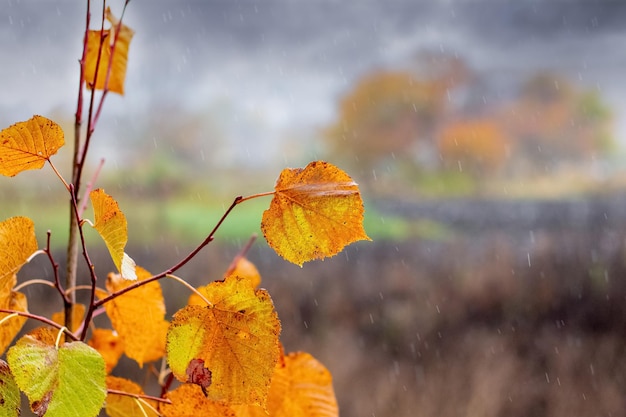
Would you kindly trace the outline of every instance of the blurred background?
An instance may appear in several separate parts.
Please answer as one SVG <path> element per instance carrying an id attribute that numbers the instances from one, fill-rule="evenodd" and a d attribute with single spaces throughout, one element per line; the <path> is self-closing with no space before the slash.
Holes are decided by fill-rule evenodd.
<path id="1" fill-rule="evenodd" d="M 260 238 L 248 255 L 259 269 L 283 322 L 283 341 L 288 351 L 308 350 L 332 371 L 342 416 L 618 416 L 626 410 L 626 275 L 626 182 L 626 57 L 619 48 L 626 40 L 626 3 L 619 1 L 409 1 L 175 1 L 131 2 L 123 20 L 137 32 L 130 48 L 125 97 L 109 95 L 96 133 L 86 178 L 93 174 L 100 157 L 106 160 L 97 184 L 118 200 L 129 221 L 129 255 L 153 273 L 170 267 L 203 239 L 235 196 L 270 191 L 280 170 L 321 158 L 342 167 L 360 184 L 366 207 L 366 229 L 374 241 L 355 244 L 332 259 L 296 267 L 278 258 Z M 1 1 L 0 6 L 0 127 L 41 114 L 61 123 L 71 144 L 85 12 L 84 1 Z M 67 197 L 52 171 L 47 169 L 0 180 L 0 218 L 26 214 L 34 219 L 41 245 L 49 228 L 58 261 L 63 259 L 68 217 Z M 179 274 L 197 285 L 221 277 L 235 254 L 259 228 L 261 215 L 270 200 L 253 200 L 234 210 L 211 245 Z M 27 288 L 34 313 L 61 308 L 47 288 Z M 114 268 L 95 233 L 87 233 L 100 276 Z M 169 295 L 168 313 L 182 306 L 189 293 L 182 287 L 163 282 Z M 45 261 L 38 258 L 19 278 L 51 277 Z M 70 145 L 52 159 L 69 178 Z M 110 1 L 114 14 L 121 15 L 122 1 Z M 95 20 L 101 3 L 93 2 Z"/>

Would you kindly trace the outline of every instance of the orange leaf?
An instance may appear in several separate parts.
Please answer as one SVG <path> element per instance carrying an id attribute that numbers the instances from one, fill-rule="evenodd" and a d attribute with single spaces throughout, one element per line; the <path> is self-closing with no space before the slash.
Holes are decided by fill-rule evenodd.
<path id="1" fill-rule="evenodd" d="M 0 354 L 3 354 L 12 341 L 19 332 L 26 321 L 26 318 L 21 316 L 16 316 L 4 321 L 0 327 Z M 28 312 L 27 300 L 25 295 L 19 292 L 11 292 L 9 297 L 0 300 L 0 308 L 23 312 Z M 0 313 L 0 320 L 4 319 L 9 314 L 5 313 Z"/>
<path id="2" fill-rule="evenodd" d="M 300 352 L 287 355 L 282 362 L 278 363 L 272 379 L 267 406 L 267 412 L 257 406 L 244 405 L 234 407 L 237 417 L 266 417 L 268 414 L 273 417 L 339 417 L 338 407 L 332 385 L 332 377 L 329 371 L 318 361 L 307 353 Z"/>
<path id="3" fill-rule="evenodd" d="M 88 344 L 99 352 L 104 357 L 106 368 L 106 372 L 108 375 L 117 364 L 124 351 L 124 346 L 117 333 L 109 329 L 100 329 L 98 328 L 93 330 L 91 337 Z"/>
<path id="4" fill-rule="evenodd" d="M 168 324 L 165 320 L 165 308 L 163 296 L 160 285 L 157 281 L 153 281 L 115 298 L 104 305 L 113 327 L 119 335 L 124 347 L 124 351 L 129 358 L 134 359 L 141 367 L 146 362 L 158 359 L 165 353 L 165 340 Z M 118 291 L 132 284 L 132 282 L 122 279 L 118 274 L 108 274 L 106 288 L 111 293 Z M 137 267 L 137 273 L 140 279 L 146 279 L 152 275 L 141 267 Z M 105 298 L 108 294 L 99 291 L 97 294 L 99 298 Z"/>
<path id="5" fill-rule="evenodd" d="M 357 240 L 370 240 L 362 226 L 364 209 L 358 186 L 345 172 L 327 162 L 315 161 L 303 169 L 286 169 L 282 171 L 275 186 L 275 193 L 268 210 L 264 211 L 261 228 L 268 243 L 280 256 L 291 262 L 301 266 L 304 262 L 335 255 L 347 245 Z"/>
<path id="6" fill-rule="evenodd" d="M 207 288 L 206 296 L 213 305 L 204 307 L 193 305 L 181 309 L 174 315 L 167 337 L 167 359 L 173 373 L 180 381 L 194 383 L 201 386 L 208 398 L 214 400 L 223 400 L 233 403 L 252 403 L 264 406 L 273 370 L 280 354 L 279 340 L 280 324 L 269 294 L 264 290 L 254 290 L 244 278 L 230 276 L 224 280 L 211 283 Z"/>
<path id="7" fill-rule="evenodd" d="M 136 280 L 135 263 L 124 251 L 125 246 L 128 238 L 127 231 L 127 222 L 125 216 L 119 207 L 118 203 L 101 189 L 91 190 L 90 197 L 95 217 L 93 227 L 96 229 L 103 239 L 119 272 L 124 279 L 131 280 Z"/>
<path id="8" fill-rule="evenodd" d="M 47 160 L 59 150 L 64 144 L 64 134 L 60 126 L 54 122 L 42 116 L 35 115 L 29 120 L 17 123 L 5 129 L 0 132 L 0 174 L 7 176 L 14 176 L 23 171 L 34 169 L 41 169 Z"/>
<path id="9" fill-rule="evenodd" d="M 108 393 L 106 400 L 106 412 L 109 417 L 156 417 L 158 414 L 154 411 L 157 406 L 156 401 L 145 400 L 152 408 L 130 396 Z M 126 379 L 107 375 L 106 380 L 107 389 L 121 391 L 133 394 L 144 394 L 142 388 L 134 382 Z"/>
<path id="10" fill-rule="evenodd" d="M 184 384 L 173 391 L 167 393 L 166 398 L 170 400 L 173 404 L 160 404 L 159 409 L 163 417 L 195 417 L 200 416 L 223 417 L 235 417 L 235 413 L 228 405 L 223 402 L 207 399 L 204 395 L 202 390 L 199 386 L 192 384 Z"/>
<path id="11" fill-rule="evenodd" d="M 88 88 L 93 89 L 96 69 L 98 65 L 98 78 L 94 88 L 104 90 L 111 56 L 113 53 L 113 59 L 107 87 L 107 90 L 123 95 L 129 46 L 135 32 L 123 23 L 120 28 L 114 51 L 112 51 L 115 35 L 119 22 L 112 14 L 109 8 L 106 9 L 106 18 L 111 24 L 113 28 L 102 31 L 98 30 L 90 30 L 88 34 L 87 49 L 85 60 L 85 81 Z M 98 57 L 101 43 L 102 49 L 99 64 Z"/>

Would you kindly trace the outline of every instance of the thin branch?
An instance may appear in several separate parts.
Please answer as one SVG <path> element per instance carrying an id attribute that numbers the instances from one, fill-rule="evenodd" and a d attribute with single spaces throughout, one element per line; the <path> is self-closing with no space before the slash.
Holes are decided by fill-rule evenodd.
<path id="1" fill-rule="evenodd" d="M 171 274 L 167 274 L 166 277 L 172 279 L 173 279 L 185 286 L 204 301 L 207 305 L 212 307 L 213 305 L 204 295 L 191 285 L 181 278 Z"/>
<path id="2" fill-rule="evenodd" d="M 226 271 L 225 276 L 229 276 L 235 270 L 238 263 L 240 259 L 244 258 L 253 245 L 257 238 L 257 233 L 252 234 L 247 243 L 242 248 L 239 252 L 233 259 Z"/>
<path id="3" fill-rule="evenodd" d="M 275 191 L 269 191 L 267 192 L 259 193 L 244 197 L 243 196 L 239 202 L 239 203 L 256 198 L 268 196 L 276 194 L 275 193 Z"/>
<path id="4" fill-rule="evenodd" d="M 66 327 L 59 324 L 45 317 L 33 314 L 26 312 L 18 311 L 7 309 L 0 309 L 0 313 L 14 314 L 36 320 L 48 325 L 54 327 L 59 330 L 61 330 L 73 340 L 78 341 L 80 339 L 70 332 Z"/>
<path id="5" fill-rule="evenodd" d="M 90 301 L 87 313 L 84 320 L 83 329 L 80 340 L 84 340 L 86 337 L 86 333 L 93 314 L 95 299 L 96 286 L 97 282 L 97 277 L 95 272 L 95 268 L 89 257 L 86 245 L 82 226 L 78 227 L 83 256 L 89 269 L 91 281 L 92 289 L 90 296 Z M 74 211 L 77 223 L 80 224 L 81 220 L 78 211 L 78 203 L 76 200 L 76 194 L 72 184 L 70 187 Z"/>
<path id="6" fill-rule="evenodd" d="M 168 404 L 172 404 L 172 402 L 168 399 L 142 394 L 131 393 L 123 391 L 112 389 L 106 389 L 109 394 L 125 396 L 153 401 Z"/>
<path id="7" fill-rule="evenodd" d="M 68 313 L 68 311 L 71 311 L 72 305 L 72 297 L 69 297 L 63 288 L 60 281 L 59 270 L 59 265 L 54 259 L 52 255 L 51 246 L 51 231 L 48 229 L 47 234 L 46 249 L 44 250 L 48 257 L 49 261 L 53 268 L 54 280 L 54 286 L 60 294 L 63 300 L 64 306 L 64 312 Z M 71 322 L 66 321 L 66 326 Z"/>
<path id="8" fill-rule="evenodd" d="M 215 226 L 211 232 L 200 245 L 190 252 L 187 256 L 174 266 L 165 271 L 141 281 L 139 281 L 112 294 L 98 301 L 94 305 L 94 307 L 98 307 L 127 292 L 144 285 L 150 282 L 158 280 L 172 274 L 185 265 L 192 259 L 206 246 L 213 240 L 215 234 L 224 221 L 240 201 L 242 197 L 237 196 Z"/>

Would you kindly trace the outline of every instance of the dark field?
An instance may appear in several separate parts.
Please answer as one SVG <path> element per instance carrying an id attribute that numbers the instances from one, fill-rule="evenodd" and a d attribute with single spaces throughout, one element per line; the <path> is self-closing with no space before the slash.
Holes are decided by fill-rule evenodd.
<path id="1" fill-rule="evenodd" d="M 353 245 L 333 259 L 306 264 L 302 269 L 284 262 L 260 242 L 248 254 L 263 275 L 263 286 L 270 291 L 283 324 L 283 341 L 287 351 L 307 350 L 323 362 L 333 374 L 342 417 L 475 416 L 619 416 L 626 414 L 626 223 L 620 214 L 626 214 L 624 199 L 604 199 L 524 203 L 527 209 L 516 203 L 472 202 L 475 217 L 462 210 L 464 220 L 441 214 L 452 208 L 391 205 L 381 210 L 401 212 L 408 217 L 431 217 L 457 230 L 445 241 L 366 242 Z M 197 284 L 221 277 L 238 247 L 211 245 L 178 274 Z M 129 248 L 129 253 L 142 265 L 155 273 L 172 265 L 190 248 L 162 247 L 158 249 Z M 177 283 L 163 282 L 172 313 L 185 302 L 189 292 Z M 97 254 L 102 266 L 111 264 L 106 257 Z M 445 204 L 463 205 L 467 202 L 459 201 Z"/>

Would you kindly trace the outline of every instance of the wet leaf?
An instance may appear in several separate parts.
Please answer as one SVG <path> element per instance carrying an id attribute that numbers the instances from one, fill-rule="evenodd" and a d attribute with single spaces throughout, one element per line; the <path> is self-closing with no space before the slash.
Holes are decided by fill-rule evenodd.
<path id="1" fill-rule="evenodd" d="M 112 49 L 116 31 L 118 26 L 119 20 L 114 17 L 109 8 L 106 8 L 106 19 L 110 22 L 112 27 L 102 32 L 99 30 L 90 30 L 88 34 L 87 49 L 85 60 L 85 81 L 88 88 L 93 88 L 94 86 L 96 67 L 98 67 L 98 78 L 94 88 L 104 90 L 109 64 L 113 55 L 107 90 L 124 95 L 124 88 L 129 46 L 135 31 L 123 24 L 121 25 L 114 52 Z M 102 43 L 102 53 L 98 64 L 98 56 L 101 43 Z"/>
<path id="2" fill-rule="evenodd" d="M 275 186 L 275 193 L 268 210 L 264 211 L 261 228 L 268 243 L 281 257 L 300 266 L 307 261 L 333 256 L 343 249 L 346 245 L 359 240 L 370 240 L 362 226 L 364 209 L 358 186 L 345 172 L 327 162 L 315 161 L 303 169 L 286 169 L 282 171 Z"/>
<path id="3" fill-rule="evenodd" d="M 124 352 L 124 346 L 119 336 L 113 330 L 107 329 L 98 329 L 93 330 L 91 337 L 88 344 L 99 352 L 104 358 L 106 366 L 106 372 L 108 375 L 117 364 L 121 356 Z"/>
<path id="4" fill-rule="evenodd" d="M 154 281 L 132 290 L 107 302 L 104 306 L 114 328 L 118 334 L 123 344 L 125 355 L 134 360 L 141 366 L 146 362 L 153 361 L 163 356 L 165 352 L 165 337 L 169 323 L 165 319 L 165 306 L 161 287 L 158 281 Z M 111 293 L 118 291 L 135 283 L 120 278 L 120 274 L 108 274 L 106 288 Z M 141 267 L 137 267 L 138 279 L 143 280 L 153 275 Z M 97 292 L 98 297 L 103 298 L 109 294 Z"/>
<path id="5" fill-rule="evenodd" d="M 109 393 L 106 398 L 106 412 L 109 417 L 156 417 L 157 415 L 149 406 L 142 402 L 137 400 L 133 397 Z M 107 376 L 106 383 L 108 389 L 116 390 L 134 394 L 144 394 L 142 388 L 134 382 L 127 379 L 111 376 Z M 156 409 L 157 405 L 156 401 L 145 400 L 141 400 L 146 402 Z"/>
<path id="6" fill-rule="evenodd" d="M 95 417 L 99 412 L 104 402 L 106 394 L 104 361 L 98 352 L 82 342 L 65 343 L 58 348 L 26 334 L 7 352 L 7 359 L 12 373 L 19 388 L 27 395 L 34 413 L 40 416 L 44 414 L 48 417 L 65 417 L 69 416 L 86 417 Z"/>
<path id="7" fill-rule="evenodd" d="M 21 401 L 19 389 L 11 373 L 8 365 L 4 360 L 0 360 L 0 417 L 18 417 L 20 414 L 20 405 Z"/>
<path id="8" fill-rule="evenodd" d="M 39 115 L 35 115 L 29 120 L 17 123 L 5 129 L 0 132 L 0 174 L 7 176 L 14 176 L 23 171 L 42 168 L 47 160 L 59 150 L 64 144 L 64 134 L 60 126 L 51 120 Z"/>
<path id="9" fill-rule="evenodd" d="M 207 287 L 206 296 L 214 305 L 205 307 L 194 305 L 188 306 L 178 311 L 174 316 L 167 335 L 167 356 L 169 365 L 177 379 L 184 382 L 194 382 L 200 385 L 210 400 L 222 400 L 232 403 L 252 403 L 265 406 L 271 375 L 280 354 L 279 340 L 280 324 L 269 294 L 264 290 L 254 291 L 246 279 L 231 276 L 222 281 L 212 283 Z"/>
<path id="10" fill-rule="evenodd" d="M 96 189 L 89 194 L 94 211 L 94 227 L 102 237 L 117 268 L 123 278 L 129 280 L 136 280 L 135 263 L 124 251 L 128 239 L 127 228 L 127 222 L 125 216 L 119 207 L 118 203 L 101 189 Z"/>
<path id="11" fill-rule="evenodd" d="M 195 417 L 200 416 L 223 417 L 235 417 L 234 411 L 224 402 L 216 401 L 206 398 L 199 386 L 191 384 L 183 384 L 173 391 L 169 392 L 165 397 L 171 400 L 172 404 L 161 404 L 159 410 L 164 417 Z"/>

